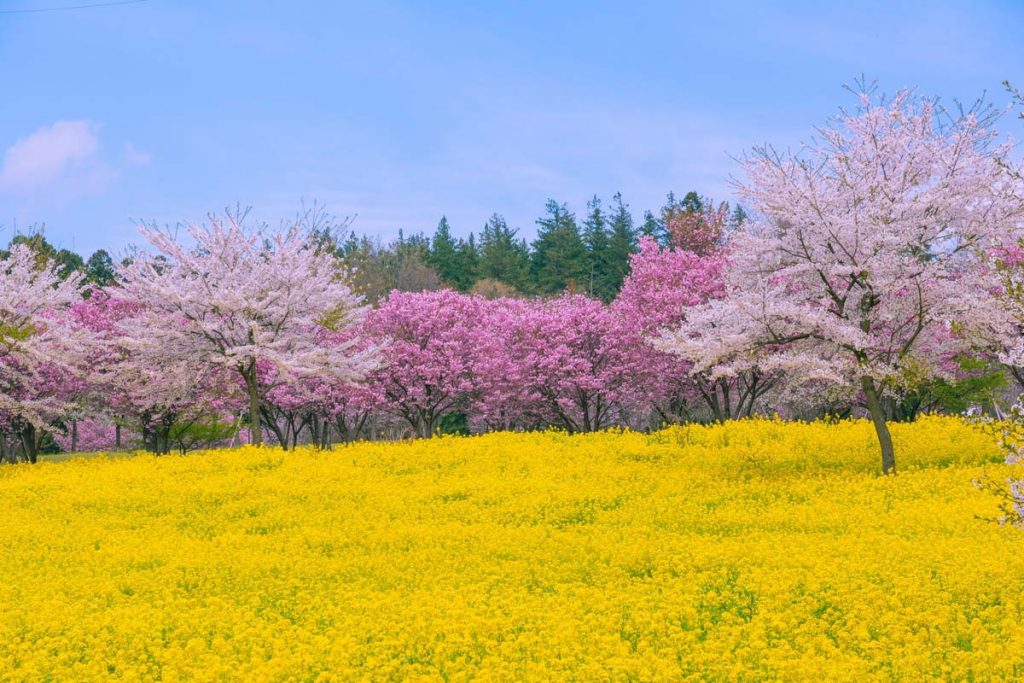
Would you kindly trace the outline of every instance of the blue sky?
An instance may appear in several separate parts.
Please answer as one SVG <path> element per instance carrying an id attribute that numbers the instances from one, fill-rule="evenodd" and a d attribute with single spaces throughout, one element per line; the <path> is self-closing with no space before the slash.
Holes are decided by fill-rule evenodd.
<path id="1" fill-rule="evenodd" d="M 1024 86 L 1024 2 L 650 2 L 294 2 L 241 0 L 157 0 L 75 11 L 9 13 L 85 3 L 89 0 L 0 0 L 0 82 L 4 86 L 0 134 L 0 241 L 33 224 L 45 223 L 49 240 L 87 254 L 100 246 L 118 253 L 137 239 L 133 219 L 175 224 L 239 202 L 272 224 L 295 213 L 302 201 L 320 200 L 336 215 L 358 214 L 354 228 L 389 239 L 400 229 L 431 232 L 443 213 L 463 236 L 498 211 L 528 237 L 549 196 L 581 212 L 588 197 L 621 191 L 636 215 L 660 205 L 666 192 L 694 190 L 726 200 L 735 157 L 754 144 L 795 145 L 851 97 L 841 87 L 864 73 L 890 92 L 908 84 L 944 98 L 972 99 L 986 89 L 995 103 L 1008 102 L 999 82 L 1007 78 Z M 1023 124 L 1007 118 L 1003 125 L 1019 138 Z"/>

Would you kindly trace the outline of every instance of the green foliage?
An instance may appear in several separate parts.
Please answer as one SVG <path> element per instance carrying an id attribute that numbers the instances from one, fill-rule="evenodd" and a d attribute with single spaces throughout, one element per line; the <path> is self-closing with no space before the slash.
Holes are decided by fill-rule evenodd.
<path id="1" fill-rule="evenodd" d="M 620 192 L 613 196 L 612 211 L 609 217 L 610 228 L 608 240 L 607 253 L 604 260 L 605 275 L 608 288 L 613 294 L 618 292 L 629 270 L 629 262 L 631 255 L 637 250 L 637 233 L 627 205 L 623 203 Z"/>
<path id="2" fill-rule="evenodd" d="M 546 205 L 547 215 L 537 221 L 539 234 L 533 244 L 532 271 L 538 292 L 542 294 L 555 294 L 567 289 L 578 291 L 586 288 L 588 254 L 574 215 L 565 205 L 549 199 Z"/>
<path id="3" fill-rule="evenodd" d="M 494 214 L 484 226 L 481 233 L 477 273 L 481 279 L 489 279 L 503 282 L 521 291 L 531 291 L 530 256 L 525 240 L 517 239 L 517 230 L 510 228 L 500 215 Z"/>
<path id="4" fill-rule="evenodd" d="M 85 263 L 81 256 L 74 252 L 63 248 L 58 250 L 45 239 L 42 226 L 25 234 L 15 235 L 10 241 L 10 246 L 21 245 L 27 246 L 36 256 L 36 262 L 39 269 L 44 269 L 51 261 L 55 265 L 58 273 L 63 279 L 75 272 L 84 271 Z"/>
<path id="5" fill-rule="evenodd" d="M 446 217 L 442 217 L 432 239 L 426 261 L 437 273 L 443 282 L 454 287 L 461 289 L 457 283 L 465 275 L 460 270 L 458 243 L 452 238 L 449 224 Z"/>
<path id="6" fill-rule="evenodd" d="M 107 287 L 113 285 L 116 281 L 116 267 L 111 257 L 107 251 L 100 249 L 91 255 L 84 265 L 85 279 L 87 283 L 99 287 Z"/>
<path id="7" fill-rule="evenodd" d="M 949 414 L 962 413 L 974 405 L 991 406 L 994 399 L 1009 383 L 1005 370 L 991 361 L 979 358 L 964 358 L 959 361 L 961 375 L 957 380 L 930 379 L 920 383 L 912 390 L 895 399 L 890 399 L 887 406 L 890 419 L 901 421 L 913 421 L 921 412 L 939 412 Z"/>
<path id="8" fill-rule="evenodd" d="M 586 291 L 592 296 L 609 302 L 617 291 L 614 287 L 614 280 L 609 266 L 610 244 L 610 235 L 607 216 L 603 212 L 600 199 L 595 195 L 587 204 L 588 212 L 583 229 L 583 239 L 587 252 L 587 274 Z"/>
<path id="9" fill-rule="evenodd" d="M 438 433 L 442 435 L 469 435 L 470 433 L 467 414 L 461 413 L 449 413 L 443 416 L 438 427 Z"/>
<path id="10" fill-rule="evenodd" d="M 191 420 L 179 422 L 170 427 L 168 438 L 182 454 L 194 449 L 211 447 L 217 443 L 231 438 L 238 433 L 239 425 L 233 422 L 224 422 L 217 415 L 201 414 Z"/>
<path id="11" fill-rule="evenodd" d="M 430 243 L 430 249 L 426 257 L 426 262 L 439 276 L 443 284 L 463 292 L 469 291 L 478 278 L 478 255 L 475 238 L 472 233 L 465 239 L 453 239 L 446 216 L 442 218 Z"/>
<path id="12" fill-rule="evenodd" d="M 667 246 L 669 241 L 666 228 L 662 221 L 655 216 L 649 209 L 644 214 L 644 221 L 641 226 L 639 231 L 641 236 L 650 237 L 654 239 L 657 243 L 663 246 Z"/>

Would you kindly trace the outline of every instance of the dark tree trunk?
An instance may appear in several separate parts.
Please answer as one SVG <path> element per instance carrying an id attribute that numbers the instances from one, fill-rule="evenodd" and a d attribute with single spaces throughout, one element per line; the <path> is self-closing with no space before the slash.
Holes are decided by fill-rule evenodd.
<path id="1" fill-rule="evenodd" d="M 866 376 L 861 379 L 862 386 L 870 416 L 874 425 L 880 447 L 882 459 L 882 469 L 884 474 L 896 474 L 893 442 L 887 425 L 884 411 L 873 378 Z"/>
<path id="2" fill-rule="evenodd" d="M 250 442 L 253 445 L 262 445 L 263 442 L 261 432 L 260 398 L 258 389 L 255 362 L 249 370 L 243 373 L 247 388 L 249 400 Z"/>
<path id="3" fill-rule="evenodd" d="M 121 446 L 121 425 L 116 423 L 115 426 L 115 449 L 120 450 Z"/>
<path id="4" fill-rule="evenodd" d="M 72 420 L 71 429 L 71 448 L 72 452 L 78 452 L 78 429 L 77 420 Z"/>
<path id="5" fill-rule="evenodd" d="M 34 425 L 28 423 L 21 431 L 21 439 L 25 457 L 30 463 L 36 463 L 38 454 L 36 437 L 36 430 Z"/>
<path id="6" fill-rule="evenodd" d="M 287 451 L 290 440 L 289 422 L 286 416 L 283 421 L 285 426 L 282 430 L 281 424 L 282 420 L 271 409 L 263 409 L 262 416 L 262 425 L 266 427 L 274 436 L 281 448 Z"/>

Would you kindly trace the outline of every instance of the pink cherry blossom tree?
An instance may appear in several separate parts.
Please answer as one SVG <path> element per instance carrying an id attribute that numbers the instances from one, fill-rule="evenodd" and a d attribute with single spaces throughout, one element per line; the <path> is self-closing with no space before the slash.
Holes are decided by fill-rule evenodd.
<path id="1" fill-rule="evenodd" d="M 679 328 L 661 337 L 660 345 L 713 376 L 743 371 L 755 363 L 767 370 L 786 372 L 792 380 L 815 381 L 858 389 L 876 429 L 885 473 L 895 472 L 895 455 L 880 399 L 887 392 L 899 392 L 911 378 L 943 376 L 950 372 L 949 357 L 972 352 L 972 342 L 999 329 L 1005 316 L 992 292 L 999 282 L 978 262 L 994 247 L 1020 233 L 1024 207 L 1019 180 L 1008 172 L 1008 151 L 977 109 L 959 114 L 941 109 L 934 101 L 903 91 L 887 102 L 862 93 L 855 111 L 843 111 L 798 153 L 782 153 L 770 148 L 757 149 L 743 162 L 748 180 L 738 188 L 757 214 L 732 235 L 725 297 L 691 309 Z"/>
<path id="2" fill-rule="evenodd" d="M 386 411 L 407 423 L 415 435 L 428 438 L 435 434 L 445 414 L 466 409 L 481 390 L 481 382 L 487 357 L 494 354 L 493 339 L 485 323 L 488 301 L 481 297 L 464 295 L 448 290 L 430 292 L 407 293 L 395 291 L 368 317 L 365 332 L 384 346 L 382 368 L 370 379 L 381 391 Z"/>
<path id="3" fill-rule="evenodd" d="M 526 322 L 535 314 L 539 302 L 516 298 L 500 297 L 488 301 L 481 323 L 486 340 L 483 344 L 488 350 L 481 358 L 482 367 L 478 380 L 480 386 L 473 399 L 468 412 L 471 429 L 482 431 L 499 430 L 524 430 L 544 427 L 547 423 L 539 394 L 529 382 L 529 369 L 526 348 L 533 345 L 527 341 L 530 327 Z"/>
<path id="4" fill-rule="evenodd" d="M 504 401 L 491 400 L 484 403 L 492 422 L 504 409 L 504 420 L 514 417 L 516 409 L 522 412 L 519 420 L 529 423 L 537 419 L 573 432 L 590 432 L 625 423 L 643 395 L 647 358 L 640 334 L 602 302 L 582 295 L 564 295 L 553 299 L 534 301 L 508 307 L 512 316 L 505 324 L 505 347 L 501 354 L 491 358 L 503 358 L 501 371 L 484 373 L 491 385 L 483 391 L 484 395 L 504 395 Z M 491 305 L 501 305 L 501 299 Z"/>
<path id="5" fill-rule="evenodd" d="M 612 311 L 626 322 L 627 328 L 647 338 L 637 342 L 643 345 L 646 356 L 646 393 L 660 421 L 675 422 L 692 419 L 695 405 L 703 404 L 715 421 L 734 419 L 752 414 L 760 399 L 778 383 L 780 375 L 762 372 L 758 366 L 752 365 L 744 370 L 717 375 L 703 370 L 695 370 L 691 363 L 650 345 L 661 330 L 678 327 L 685 318 L 689 309 L 724 295 L 725 252 L 720 246 L 703 257 L 679 247 L 661 248 L 651 237 L 641 239 L 637 253 L 632 256 L 630 271 L 617 298 L 612 304 Z"/>
<path id="6" fill-rule="evenodd" d="M 728 219 L 728 205 L 724 202 L 715 207 L 709 202 L 708 206 L 699 211 L 676 211 L 665 221 L 669 242 L 673 249 L 685 251 L 702 257 L 716 255 L 725 244 Z"/>
<path id="7" fill-rule="evenodd" d="M 344 331 L 364 318 L 366 310 L 344 280 L 333 255 L 318 248 L 302 221 L 278 232 L 243 227 L 243 216 L 229 214 L 226 218 L 211 216 L 209 225 L 188 227 L 189 244 L 168 230 L 141 229 L 156 254 L 137 253 L 119 272 L 125 296 L 142 304 L 142 315 L 123 342 L 135 353 L 159 355 L 165 363 L 191 363 L 203 368 L 219 368 L 233 374 L 245 385 L 252 440 L 261 444 L 261 409 L 274 386 L 315 378 L 346 382 L 361 380 L 377 363 L 377 349 L 357 349 L 353 343 L 318 344 L 318 331 Z"/>

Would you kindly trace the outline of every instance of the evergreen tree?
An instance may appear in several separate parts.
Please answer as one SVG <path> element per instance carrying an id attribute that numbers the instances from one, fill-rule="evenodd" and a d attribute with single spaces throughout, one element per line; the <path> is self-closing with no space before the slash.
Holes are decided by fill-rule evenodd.
<path id="1" fill-rule="evenodd" d="M 711 202 L 694 191 L 689 191 L 684 197 L 682 201 L 676 206 L 684 212 L 691 213 L 700 213 L 706 208 L 710 206 Z M 671 197 L 671 192 L 669 196 Z"/>
<path id="2" fill-rule="evenodd" d="M 539 294 L 555 294 L 567 288 L 583 289 L 589 276 L 587 266 L 588 254 L 573 213 L 565 205 L 549 199 L 546 205 L 547 216 L 536 221 L 539 227 L 537 237 L 533 244 L 532 270 Z"/>
<path id="3" fill-rule="evenodd" d="M 586 283 L 588 294 L 606 301 L 610 300 L 614 292 L 608 266 L 609 235 L 607 221 L 601 205 L 601 200 L 595 195 L 587 204 L 588 212 L 583 229 L 583 239 L 587 252 L 588 279 Z"/>
<path id="4" fill-rule="evenodd" d="M 510 285 L 521 291 L 526 292 L 532 289 L 530 281 L 530 257 L 526 242 L 516 238 L 517 230 L 509 227 L 500 215 L 494 214 L 483 228 L 480 239 L 477 274 L 480 279 L 488 279 L 500 281 Z"/>
<path id="5" fill-rule="evenodd" d="M 470 233 L 466 239 L 460 239 L 456 248 L 456 262 L 457 266 L 455 283 L 460 291 L 469 291 L 478 279 L 479 255 L 474 234 Z"/>
<path id="6" fill-rule="evenodd" d="M 403 230 L 399 229 L 397 241 L 394 244 L 394 251 L 401 256 L 414 256 L 425 262 L 429 259 L 430 247 L 430 240 L 424 233 L 415 233 L 408 237 L 405 236 Z"/>
<path id="7" fill-rule="evenodd" d="M 459 249 L 459 244 L 452 238 L 449 224 L 446 217 L 442 217 L 433 236 L 425 261 L 438 275 L 445 284 L 458 289 L 463 289 L 460 285 L 461 275 L 460 271 L 461 267 Z"/>
<path id="8" fill-rule="evenodd" d="M 657 243 L 663 246 L 667 246 L 668 242 L 668 236 L 666 228 L 663 222 L 649 210 L 646 210 L 644 214 L 644 221 L 640 229 L 640 235 L 645 236 L 652 237 Z"/>
<path id="9" fill-rule="evenodd" d="M 729 227 L 732 231 L 738 228 L 746 221 L 748 215 L 741 205 L 737 203 L 734 208 L 729 220 Z"/>
<path id="10" fill-rule="evenodd" d="M 629 271 L 630 257 L 636 250 L 637 242 L 637 236 L 632 217 L 628 209 L 628 205 L 624 204 L 620 193 L 616 193 L 613 198 L 613 210 L 610 216 L 610 230 L 606 262 L 608 283 L 613 294 L 618 292 L 621 287 L 622 283 Z"/>
<path id="11" fill-rule="evenodd" d="M 100 249 L 93 253 L 85 263 L 84 268 L 87 282 L 99 287 L 107 287 L 115 283 L 116 279 L 116 268 L 112 259 L 107 251 Z"/>

